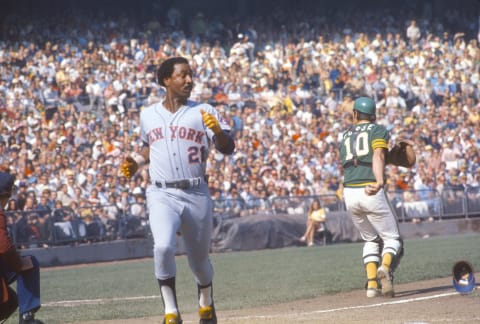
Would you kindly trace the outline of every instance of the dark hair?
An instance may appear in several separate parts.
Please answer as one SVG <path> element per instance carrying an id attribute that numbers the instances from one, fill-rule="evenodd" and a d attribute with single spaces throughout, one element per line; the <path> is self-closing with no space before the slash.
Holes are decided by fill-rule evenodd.
<path id="1" fill-rule="evenodd" d="M 186 58 L 182 57 L 171 57 L 162 62 L 160 66 L 157 71 L 157 83 L 162 86 L 165 86 L 163 80 L 171 76 L 173 72 L 174 66 L 176 64 L 189 64 L 188 60 Z"/>
<path id="2" fill-rule="evenodd" d="M 376 121 L 376 115 L 368 114 L 361 112 L 357 110 L 354 111 L 357 113 L 357 119 L 360 120 L 368 120 L 373 123 L 374 122 Z"/>

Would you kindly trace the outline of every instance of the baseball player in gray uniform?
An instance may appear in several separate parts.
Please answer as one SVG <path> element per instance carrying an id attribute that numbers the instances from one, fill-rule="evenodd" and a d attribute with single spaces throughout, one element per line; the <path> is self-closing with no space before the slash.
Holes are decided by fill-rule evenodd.
<path id="1" fill-rule="evenodd" d="M 201 324 L 212 324 L 217 323 L 212 291 L 213 268 L 209 256 L 212 227 L 212 216 L 213 206 L 206 179 L 206 163 L 211 145 L 224 154 L 228 155 L 234 153 L 235 145 L 228 125 L 211 105 L 198 103 L 188 100 L 193 87 L 192 70 L 187 59 L 180 57 L 172 57 L 162 63 L 157 72 L 157 82 L 166 88 L 166 96 L 164 101 L 142 109 L 140 117 L 141 135 L 144 146 L 139 154 L 133 154 L 125 159 L 120 169 L 127 178 L 134 174 L 141 165 L 148 162 L 151 183 L 146 192 L 150 225 L 154 241 L 154 257 L 155 275 L 158 281 L 164 304 L 164 324 L 177 324 L 182 322 L 176 297 L 175 284 L 176 268 L 175 257 L 177 232 L 180 232 L 184 240 L 188 262 L 198 287 L 199 316 Z"/>

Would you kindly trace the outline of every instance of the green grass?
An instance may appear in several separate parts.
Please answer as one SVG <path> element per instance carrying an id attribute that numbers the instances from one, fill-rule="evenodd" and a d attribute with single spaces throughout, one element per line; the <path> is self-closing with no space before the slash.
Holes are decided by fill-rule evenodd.
<path id="1" fill-rule="evenodd" d="M 285 302 L 356 289 L 362 289 L 364 284 L 364 272 L 361 255 L 363 243 L 350 243 L 311 248 L 303 247 L 294 247 L 281 249 L 213 254 L 211 258 L 215 268 L 214 293 L 218 309 L 238 309 Z M 124 262 L 94 265 L 78 268 L 65 268 L 42 270 L 41 275 L 42 300 L 44 304 L 67 300 L 101 299 L 159 295 L 159 290 L 153 274 L 153 260 L 139 260 L 134 262 Z M 451 276 L 451 270 L 454 263 L 462 259 L 470 261 L 476 270 L 480 265 L 480 235 L 466 235 L 413 240 L 405 241 L 405 255 L 396 273 L 395 282 L 400 283 Z M 132 301 L 110 301 L 102 304 L 97 302 L 91 305 L 77 305 L 73 307 L 45 306 L 39 312 L 37 317 L 48 323 L 65 323 L 83 320 L 125 318 L 160 315 L 162 310 L 160 298 L 151 298 Z M 196 287 L 184 256 L 179 256 L 177 260 L 177 287 L 178 299 L 181 311 L 189 313 L 196 311 Z M 17 314 L 14 318 L 5 323 L 18 323 Z"/>

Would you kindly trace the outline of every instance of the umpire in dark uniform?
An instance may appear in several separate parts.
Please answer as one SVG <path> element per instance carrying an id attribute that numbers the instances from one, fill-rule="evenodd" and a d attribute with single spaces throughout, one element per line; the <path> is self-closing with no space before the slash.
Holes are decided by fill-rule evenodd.
<path id="1" fill-rule="evenodd" d="M 20 256 L 8 235 L 4 209 L 12 193 L 13 185 L 15 180 L 13 176 L 6 172 L 0 171 L 0 322 L 8 319 L 15 311 L 18 306 L 20 315 L 19 324 L 43 324 L 43 322 L 35 319 L 35 314 L 41 306 L 40 301 L 40 270 L 38 260 L 33 256 Z M 17 286 L 16 292 L 9 286 L 16 280 Z"/>

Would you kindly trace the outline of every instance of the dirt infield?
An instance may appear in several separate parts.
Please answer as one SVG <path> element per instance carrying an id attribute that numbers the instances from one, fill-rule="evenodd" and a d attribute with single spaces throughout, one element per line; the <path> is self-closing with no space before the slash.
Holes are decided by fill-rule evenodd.
<path id="1" fill-rule="evenodd" d="M 480 323 L 480 289 L 476 289 L 471 295 L 459 295 L 452 286 L 451 277 L 438 279 L 399 285 L 395 286 L 396 294 L 395 298 L 378 298 L 366 299 L 365 291 L 361 290 L 288 303 L 249 309 L 226 311 L 218 311 L 219 323 L 238 324 L 247 324 L 264 323 L 275 324 L 298 323 L 354 323 L 358 324 L 367 323 L 397 323 L 406 324 L 449 323 Z M 162 323 L 163 317 L 152 317 L 123 320 L 82 322 L 82 324 L 123 324 Z M 198 323 L 197 314 L 183 314 L 184 324 L 191 323 Z M 480 273 L 477 273 L 475 277 L 479 279 Z"/>

